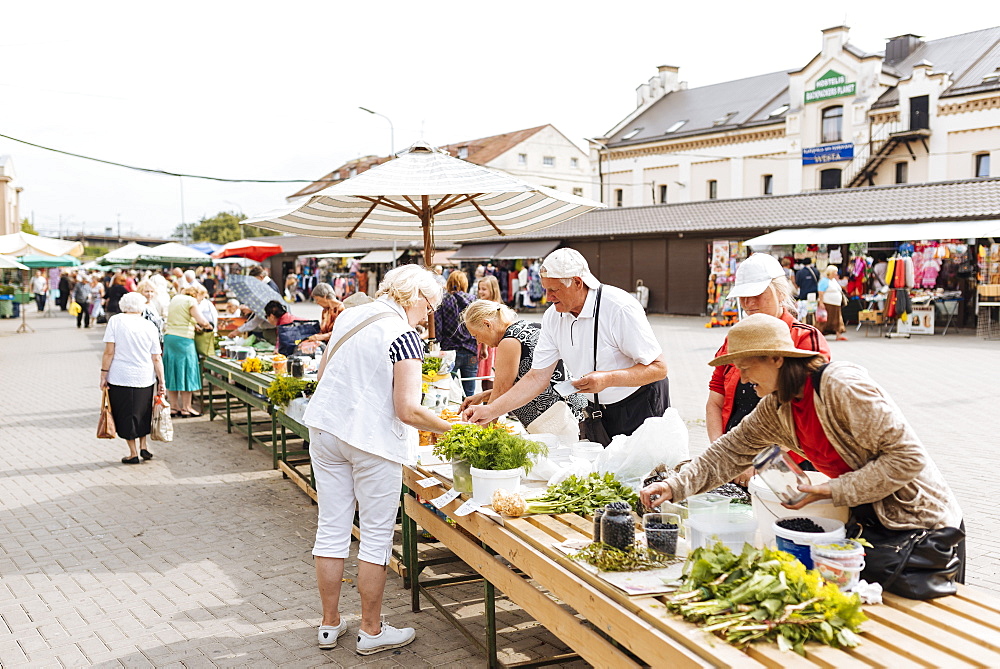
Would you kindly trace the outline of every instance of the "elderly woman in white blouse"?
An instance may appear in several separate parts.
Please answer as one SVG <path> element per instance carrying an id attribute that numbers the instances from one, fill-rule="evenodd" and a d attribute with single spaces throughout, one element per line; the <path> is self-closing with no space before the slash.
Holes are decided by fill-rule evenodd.
<path id="1" fill-rule="evenodd" d="M 143 295 L 133 292 L 123 296 L 120 301 L 121 312 L 109 319 L 104 336 L 105 348 L 101 366 L 100 387 L 107 390 L 117 435 L 125 439 L 129 448 L 129 455 L 122 458 L 122 464 L 137 464 L 154 456 L 146 449 L 146 438 L 150 434 L 154 393 L 161 396 L 164 392 L 164 372 L 161 356 L 160 334 L 157 328 L 142 315 L 147 303 Z"/>
<path id="2" fill-rule="evenodd" d="M 420 405 L 423 343 L 414 329 L 441 300 L 441 289 L 431 272 L 415 265 L 407 265 L 388 271 L 373 302 L 345 310 L 337 319 L 320 367 L 320 380 L 303 419 L 310 432 L 310 456 L 318 494 L 319 518 L 313 551 L 323 612 L 318 638 L 320 648 L 331 649 L 347 630 L 347 620 L 341 617 L 339 603 L 344 565 L 350 551 L 352 522 L 356 505 L 360 522 L 360 542 L 358 550 L 358 588 L 361 598 L 361 619 L 356 652 L 366 655 L 406 645 L 415 638 L 413 628 L 398 629 L 379 620 L 402 481 L 402 465 L 416 462 L 417 429 L 442 433 L 451 425 Z"/>

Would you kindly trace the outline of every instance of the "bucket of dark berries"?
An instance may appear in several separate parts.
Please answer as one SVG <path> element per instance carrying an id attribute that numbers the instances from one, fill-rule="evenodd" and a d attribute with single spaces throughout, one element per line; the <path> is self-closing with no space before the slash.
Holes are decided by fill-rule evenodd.
<path id="1" fill-rule="evenodd" d="M 844 523 L 838 520 L 820 517 L 790 517 L 776 520 L 773 526 L 777 548 L 793 555 L 809 569 L 814 567 L 811 555 L 811 545 L 816 544 L 823 544 L 842 540 L 846 536 Z"/>

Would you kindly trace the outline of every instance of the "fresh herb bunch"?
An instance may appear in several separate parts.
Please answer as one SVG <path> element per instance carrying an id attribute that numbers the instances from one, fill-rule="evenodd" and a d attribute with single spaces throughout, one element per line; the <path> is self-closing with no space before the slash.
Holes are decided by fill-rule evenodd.
<path id="1" fill-rule="evenodd" d="M 506 428 L 498 425 L 480 426 L 463 424 L 454 426 L 436 443 L 433 453 L 447 460 L 464 460 L 477 469 L 498 470 L 524 468 L 527 472 L 533 465 L 533 457 L 548 455 L 548 448 L 543 443 L 532 441 L 510 433 Z"/>
<path id="2" fill-rule="evenodd" d="M 804 643 L 814 641 L 838 648 L 853 648 L 861 641 L 856 632 L 866 619 L 858 595 L 842 593 L 835 584 L 825 583 L 818 572 L 807 569 L 790 554 L 766 548 L 756 549 L 747 544 L 738 556 L 719 542 L 714 547 L 695 549 L 684 566 L 685 581 L 679 592 L 666 600 L 669 609 L 702 626 L 705 631 L 717 633 L 732 645 L 743 646 L 758 640 L 776 641 L 780 649 L 804 654 Z"/>
<path id="3" fill-rule="evenodd" d="M 308 381 L 304 379 L 285 375 L 278 375 L 272 382 L 267 390 L 267 396 L 271 403 L 278 406 L 286 407 L 290 401 L 307 392 L 315 391 L 316 381 Z"/>
<path id="4" fill-rule="evenodd" d="M 623 550 L 608 545 L 601 542 L 593 542 L 582 550 L 569 556 L 572 559 L 585 562 L 606 572 L 641 571 L 663 568 L 681 561 L 673 556 L 667 556 L 639 545 L 635 544 Z"/>
<path id="5" fill-rule="evenodd" d="M 572 475 L 559 484 L 549 486 L 543 495 L 529 500 L 529 513 L 576 513 L 582 515 L 591 515 L 597 509 L 616 502 L 624 502 L 634 509 L 639 503 L 638 497 L 634 491 L 620 481 L 611 473 L 592 473 L 584 477 Z"/>
<path id="6" fill-rule="evenodd" d="M 422 375 L 429 376 L 436 376 L 439 372 L 443 360 L 439 357 L 433 356 L 426 356 L 422 363 Z"/>

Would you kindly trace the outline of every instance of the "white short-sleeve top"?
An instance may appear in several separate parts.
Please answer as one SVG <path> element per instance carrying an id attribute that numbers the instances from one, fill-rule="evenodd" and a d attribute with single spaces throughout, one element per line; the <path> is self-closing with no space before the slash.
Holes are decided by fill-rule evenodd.
<path id="1" fill-rule="evenodd" d="M 105 332 L 103 342 L 115 343 L 115 354 L 108 371 L 107 382 L 113 385 L 145 388 L 155 383 L 155 372 L 151 356 L 155 354 L 161 354 L 158 328 L 139 314 L 121 314 L 115 315 L 109 319 Z"/>
<path id="2" fill-rule="evenodd" d="M 609 371 L 630 368 L 637 364 L 648 365 L 662 354 L 662 349 L 654 334 L 644 311 L 638 301 L 630 294 L 619 288 L 604 284 L 602 292 L 598 333 L 597 371 Z M 543 315 L 541 333 L 534 354 L 532 368 L 542 369 L 562 360 L 570 377 L 576 379 L 594 371 L 594 319 L 597 289 L 590 289 L 579 316 L 558 312 L 553 304 Z M 610 404 L 623 400 L 636 391 L 636 387 L 610 387 L 599 393 L 600 404 Z M 594 395 L 586 395 L 588 400 L 593 401 Z"/>

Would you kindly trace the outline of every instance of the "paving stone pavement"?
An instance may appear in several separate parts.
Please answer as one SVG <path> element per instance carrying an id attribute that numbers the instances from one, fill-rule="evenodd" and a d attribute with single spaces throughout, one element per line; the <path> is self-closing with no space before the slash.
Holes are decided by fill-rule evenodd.
<path id="1" fill-rule="evenodd" d="M 150 444 L 156 458 L 139 466 L 120 465 L 125 442 L 95 439 L 102 327 L 78 330 L 66 314 L 42 319 L 32 312 L 27 318 L 34 334 L 14 334 L 18 321 L 0 322 L 0 666 L 204 667 L 227 666 L 483 666 L 482 658 L 432 609 L 410 614 L 408 592 L 390 575 L 384 609 L 391 623 L 417 627 L 418 641 L 406 648 L 365 658 L 354 654 L 352 634 L 334 651 L 319 651 L 314 640 L 319 610 L 310 555 L 316 507 L 291 483 L 270 468 L 270 457 L 206 418 L 178 421 L 173 444 Z M 906 413 L 956 492 L 965 511 L 969 540 L 969 583 L 975 587 L 1000 592 L 1000 540 L 994 482 L 1000 342 L 977 340 L 971 333 L 897 340 L 864 337 L 852 330 L 850 342 L 830 342 L 835 358 L 855 361 L 869 368 Z M 703 329 L 704 319 L 655 316 L 650 319 L 666 350 L 674 403 L 690 427 L 692 453 L 706 446 L 703 413 L 710 359 L 727 331 Z M 560 641 L 503 599 L 498 600 L 501 654 L 509 662 L 565 650 Z M 481 587 L 463 586 L 445 596 L 450 606 L 477 634 L 482 628 Z M 344 614 L 356 625 L 359 605 L 353 579 L 344 590 Z M 356 577 L 354 559 L 348 561 L 348 579 Z"/>

